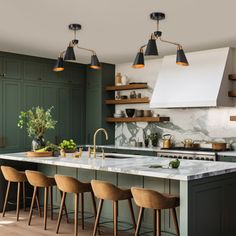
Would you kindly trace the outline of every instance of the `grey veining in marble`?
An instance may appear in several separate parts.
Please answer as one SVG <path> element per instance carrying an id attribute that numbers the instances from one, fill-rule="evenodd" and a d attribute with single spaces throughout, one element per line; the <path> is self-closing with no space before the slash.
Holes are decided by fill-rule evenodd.
<path id="1" fill-rule="evenodd" d="M 185 181 L 203 178 L 234 172 L 236 172 L 236 163 L 215 162 L 187 160 L 180 160 L 181 163 L 179 169 L 171 169 L 167 167 L 170 160 L 164 159 L 160 157 L 141 156 L 133 155 L 111 154 L 118 157 L 128 157 L 123 159 L 115 158 L 108 158 L 102 159 L 101 157 L 93 158 L 88 158 L 88 153 L 84 152 L 81 158 L 75 158 L 71 155 L 68 155 L 68 157 L 58 157 L 36 158 L 31 158 L 27 157 L 25 153 L 20 153 L 4 154 L 0 155 L 0 159 L 29 162 L 52 165 L 62 166 L 76 168 L 88 169 L 97 170 L 120 173 L 137 175 L 161 178 L 171 179 Z M 150 168 L 148 167 L 151 165 L 155 165 L 157 164 L 161 165 L 167 168 Z"/>
<path id="2" fill-rule="evenodd" d="M 162 115 L 170 117 L 170 122 L 158 123 L 147 123 L 143 122 L 139 123 L 120 123 L 116 124 L 116 129 L 115 140 L 116 144 L 121 146 L 126 145 L 126 146 L 134 141 L 143 141 L 145 132 L 148 135 L 157 132 L 161 138 L 161 136 L 166 133 L 172 134 L 176 145 L 180 145 L 182 140 L 190 138 L 194 140 L 203 141 L 224 141 L 231 144 L 236 150 L 236 123 L 229 120 L 230 115 L 235 114 L 236 110 L 235 108 L 212 108 L 190 109 L 160 109 L 155 111 Z M 142 109 L 142 107 L 135 106 L 136 109 Z M 159 145 L 162 145 L 161 139 L 159 139 Z"/>

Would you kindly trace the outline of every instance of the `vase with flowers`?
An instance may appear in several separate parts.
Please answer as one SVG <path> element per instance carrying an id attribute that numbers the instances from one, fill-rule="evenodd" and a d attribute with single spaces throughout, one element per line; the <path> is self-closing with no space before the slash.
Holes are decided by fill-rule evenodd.
<path id="1" fill-rule="evenodd" d="M 32 150 L 35 151 L 44 147 L 45 147 L 46 144 L 43 136 L 47 130 L 54 129 L 57 122 L 52 117 L 52 111 L 53 107 L 50 108 L 46 110 L 42 107 L 38 106 L 30 109 L 26 111 L 21 111 L 19 116 L 18 127 L 22 129 L 25 126 L 29 137 L 33 138 L 32 143 Z"/>

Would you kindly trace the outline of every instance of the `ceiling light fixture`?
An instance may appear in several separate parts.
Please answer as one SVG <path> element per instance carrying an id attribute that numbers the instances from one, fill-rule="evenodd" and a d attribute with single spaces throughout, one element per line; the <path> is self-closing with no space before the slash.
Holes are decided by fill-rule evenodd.
<path id="1" fill-rule="evenodd" d="M 53 71 L 58 72 L 63 71 L 64 69 L 64 61 L 75 61 L 76 59 L 75 53 L 74 50 L 75 47 L 79 49 L 87 51 L 91 53 L 91 59 L 90 68 L 95 69 L 100 69 L 101 67 L 101 65 L 99 61 L 95 51 L 93 50 L 81 47 L 78 46 L 79 41 L 80 40 L 76 39 L 76 32 L 81 29 L 81 25 L 79 24 L 70 24 L 69 27 L 70 30 L 74 31 L 74 39 L 71 41 L 70 41 L 68 46 L 66 50 L 61 52 L 59 56 L 53 69 Z M 64 54 L 64 58 L 63 60 L 63 56 Z"/>
<path id="2" fill-rule="evenodd" d="M 158 51 L 156 43 L 157 40 L 161 40 L 159 41 L 170 44 L 177 46 L 176 64 L 183 66 L 188 66 L 189 64 L 185 55 L 184 51 L 182 47 L 179 43 L 169 41 L 162 39 L 162 33 L 159 29 L 159 21 L 165 19 L 165 14 L 160 12 L 155 12 L 150 14 L 151 19 L 156 21 L 157 23 L 157 31 L 153 32 L 147 44 L 144 45 L 140 47 L 139 51 L 135 59 L 132 67 L 135 68 L 143 68 L 144 66 L 144 57 L 143 50 L 146 46 L 145 55 L 146 56 L 158 56 Z"/>

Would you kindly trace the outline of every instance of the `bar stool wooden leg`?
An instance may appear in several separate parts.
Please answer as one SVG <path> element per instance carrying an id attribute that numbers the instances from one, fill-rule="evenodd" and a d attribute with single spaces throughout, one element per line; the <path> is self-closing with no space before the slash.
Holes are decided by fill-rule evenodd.
<path id="1" fill-rule="evenodd" d="M 137 225 L 135 233 L 135 236 L 138 236 L 139 234 L 140 229 L 143 215 L 144 211 L 144 208 L 140 207 L 140 209 L 138 219 Z"/>
<path id="2" fill-rule="evenodd" d="M 32 217 L 33 209 L 34 204 L 37 192 L 37 187 L 34 187 L 34 190 L 32 198 L 30 210 L 28 222 L 28 225 L 30 225 Z"/>
<path id="3" fill-rule="evenodd" d="M 100 217 L 103 205 L 104 200 L 102 199 L 100 199 L 97 213 L 95 223 L 93 232 L 93 236 L 96 236 L 97 229 L 99 224 Z"/>
<path id="4" fill-rule="evenodd" d="M 161 236 L 161 211 L 159 208 L 157 211 L 157 216 L 156 214 L 157 223 L 156 221 L 157 227 L 156 236 Z"/>
<path id="5" fill-rule="evenodd" d="M 49 188 L 50 202 L 50 215 L 52 221 L 53 219 L 53 190 L 51 185 Z"/>
<path id="6" fill-rule="evenodd" d="M 65 202 L 67 193 L 65 192 L 64 191 L 65 197 L 64 204 L 63 205 L 63 209 L 65 213 L 66 217 L 67 223 L 71 223 L 69 221 L 69 219 L 66 206 Z M 63 195 L 63 193 L 64 192 L 60 191 L 61 199 Z"/>
<path id="7" fill-rule="evenodd" d="M 19 181 L 18 183 L 17 186 L 18 184 L 17 191 L 17 205 L 16 216 L 18 222 L 19 219 L 20 205 L 20 190 L 21 184 Z"/>
<path id="8" fill-rule="evenodd" d="M 81 193 L 80 196 L 81 210 L 81 216 L 82 226 L 82 230 L 84 230 L 84 193 Z"/>
<path id="9" fill-rule="evenodd" d="M 113 225 L 114 223 L 113 228 L 113 235 L 116 236 L 117 236 L 117 232 L 118 230 L 117 224 L 118 218 L 117 220 L 118 216 L 118 201 L 113 201 L 113 223 L 114 221 Z"/>
<path id="10" fill-rule="evenodd" d="M 136 224 L 135 217 L 132 204 L 132 200 L 130 199 L 128 199 L 129 206 L 132 220 L 133 224 L 134 230 L 136 229 Z"/>
<path id="11" fill-rule="evenodd" d="M 47 226 L 47 212 L 48 198 L 48 187 L 45 187 L 44 190 L 44 230 L 46 230 Z"/>
<path id="12" fill-rule="evenodd" d="M 173 217 L 174 224 L 176 232 L 176 235 L 179 236 L 179 228 L 177 219 L 176 212 L 175 208 L 171 208 L 171 212 Z"/>
<path id="13" fill-rule="evenodd" d="M 74 235 L 77 236 L 78 232 L 78 214 L 79 200 L 79 195 L 77 192 L 75 195 L 75 211 L 74 215 L 75 213 L 74 218 Z"/>
<path id="14" fill-rule="evenodd" d="M 153 211 L 153 232 L 154 234 L 152 235 L 156 236 L 157 228 L 157 211 L 155 208 Z"/>
<path id="15" fill-rule="evenodd" d="M 63 191 L 62 195 L 60 209 L 57 223 L 56 234 L 58 234 L 61 221 L 62 217 L 62 214 L 65 202 L 66 193 L 64 192 Z"/>
<path id="16" fill-rule="evenodd" d="M 4 203 L 3 211 L 3 215 L 2 215 L 4 218 L 5 214 L 6 208 L 8 200 L 9 192 L 11 183 L 12 182 L 8 181 L 6 193 Z"/>
<path id="17" fill-rule="evenodd" d="M 35 196 L 37 208 L 38 209 L 38 213 L 39 217 L 41 217 L 41 213 L 40 202 L 36 191 L 36 196 Z"/>
<path id="18" fill-rule="evenodd" d="M 93 206 L 94 215 L 95 219 L 97 214 L 96 201 L 94 195 L 93 191 L 92 193 L 91 191 L 92 206 Z"/>
<path id="19" fill-rule="evenodd" d="M 26 193 L 25 186 L 25 182 L 22 182 L 23 191 L 22 189 L 23 193 L 23 206 L 25 212 L 26 210 Z"/>

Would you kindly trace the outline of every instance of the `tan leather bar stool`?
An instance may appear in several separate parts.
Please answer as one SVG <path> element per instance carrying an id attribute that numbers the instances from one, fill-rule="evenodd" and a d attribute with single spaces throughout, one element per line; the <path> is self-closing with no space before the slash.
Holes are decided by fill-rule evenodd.
<path id="1" fill-rule="evenodd" d="M 91 195 L 92 202 L 94 213 L 95 218 L 96 216 L 96 204 L 94 196 L 91 185 L 90 183 L 83 183 L 72 177 L 60 175 L 55 175 L 55 178 L 58 189 L 62 192 L 62 196 L 59 215 L 57 225 L 56 234 L 57 232 L 58 234 L 62 216 L 63 206 L 65 203 L 67 193 L 74 193 L 75 198 L 74 229 L 74 235 L 77 236 L 78 232 L 78 214 L 79 196 L 80 194 L 81 207 L 82 225 L 82 229 L 84 229 L 84 193 L 90 193 Z"/>
<path id="2" fill-rule="evenodd" d="M 4 177 L 6 181 L 8 181 L 6 194 L 5 197 L 3 209 L 3 217 L 5 216 L 6 206 L 7 206 L 9 194 L 11 183 L 17 183 L 17 206 L 16 213 L 17 221 L 19 220 L 20 204 L 20 200 L 21 184 L 22 182 L 23 202 L 23 206 L 25 211 L 26 209 L 26 199 L 25 188 L 25 184 L 27 181 L 27 179 L 25 173 L 17 170 L 12 167 L 6 166 L 1 166 L 1 170 Z M 38 209 L 40 213 L 40 211 L 38 197 L 36 195 Z"/>
<path id="3" fill-rule="evenodd" d="M 39 187 L 40 188 L 44 188 L 44 230 L 46 230 L 47 224 L 47 214 L 48 196 L 48 192 L 50 196 L 50 215 L 52 220 L 53 218 L 53 198 L 52 193 L 53 195 L 52 187 L 56 185 L 56 183 L 54 177 L 50 177 L 46 176 L 42 173 L 37 171 L 26 170 L 25 172 L 29 183 L 34 187 L 34 190 L 31 204 L 28 222 L 28 225 L 32 224 L 31 223 L 32 216 L 33 212 L 33 208 L 37 193 Z"/>
<path id="4" fill-rule="evenodd" d="M 118 201 L 124 200 L 128 200 L 132 220 L 134 228 L 135 230 L 136 226 L 135 218 L 132 205 L 132 200 L 131 202 L 132 197 L 131 190 L 129 189 L 121 189 L 112 184 L 108 182 L 97 180 L 92 180 L 91 182 L 94 193 L 97 198 L 100 199 L 99 205 L 93 233 L 93 236 L 97 235 L 96 234 L 99 223 L 101 213 L 104 200 L 111 200 L 113 203 L 113 226 L 114 224 L 113 231 L 113 236 L 117 236 L 118 226 L 117 228 L 118 214 Z"/>
<path id="5" fill-rule="evenodd" d="M 156 191 L 140 188 L 132 187 L 131 189 L 134 199 L 135 203 L 140 207 L 140 209 L 137 226 L 135 234 L 135 236 L 139 235 L 140 228 L 144 210 L 146 208 L 153 209 L 154 217 L 154 235 L 159 236 L 161 236 L 161 210 L 164 209 L 171 209 L 172 214 L 177 236 L 179 236 L 179 228 L 175 208 L 179 206 L 179 198 L 173 195 L 160 193 Z"/>

